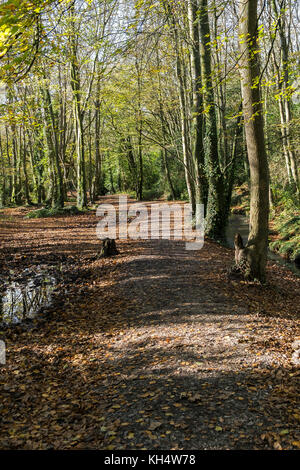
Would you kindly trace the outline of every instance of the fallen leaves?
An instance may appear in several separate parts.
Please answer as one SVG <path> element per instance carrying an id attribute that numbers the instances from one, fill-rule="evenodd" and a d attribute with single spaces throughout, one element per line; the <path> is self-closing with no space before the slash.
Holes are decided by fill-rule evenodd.
<path id="1" fill-rule="evenodd" d="M 107 449 L 168 447 L 176 449 L 185 446 L 192 449 L 217 444 L 221 448 L 238 448 L 283 449 L 300 448 L 298 396 L 299 390 L 299 371 L 291 367 L 292 343 L 297 337 L 297 323 L 290 313 L 296 312 L 297 281 L 288 279 L 276 268 L 272 274 L 272 285 L 266 288 L 239 283 L 235 291 L 224 279 L 222 268 L 234 256 L 231 251 L 207 241 L 201 253 L 185 254 L 181 258 L 168 253 L 169 248 L 161 250 L 152 244 L 150 250 L 140 242 L 123 243 L 121 257 L 116 260 L 117 266 L 109 260 L 92 261 L 94 228 L 87 230 L 85 224 L 90 222 L 91 214 L 69 230 L 66 242 L 66 227 L 53 225 L 54 239 L 40 229 L 50 247 L 39 246 L 44 250 L 49 249 L 49 261 L 59 245 L 69 254 L 64 269 L 77 277 L 73 281 L 69 277 L 69 292 L 61 303 L 55 307 L 49 320 L 32 331 L 7 334 L 9 364 L 0 370 L 6 384 L 0 392 L 1 418 L 8 432 L 0 434 L 2 448 L 48 449 L 87 448 Z M 32 239 L 16 242 L 16 249 L 21 251 L 39 242 L 34 233 Z M 249 310 L 263 310 L 270 316 L 254 316 Z M 285 290 L 283 297 L 276 287 L 282 282 Z M 278 310 L 283 316 L 276 319 Z M 29 220 L 25 228 L 31 227 Z"/>
<path id="2" fill-rule="evenodd" d="M 162 425 L 162 422 L 156 421 L 151 421 L 148 429 L 152 431 L 156 430 L 158 428 Z"/>

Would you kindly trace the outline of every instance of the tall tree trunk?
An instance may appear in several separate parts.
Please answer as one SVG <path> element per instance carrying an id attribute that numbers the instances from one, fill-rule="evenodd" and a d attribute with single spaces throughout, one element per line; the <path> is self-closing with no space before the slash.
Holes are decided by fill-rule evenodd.
<path id="1" fill-rule="evenodd" d="M 192 204 L 193 212 L 195 212 L 196 205 L 195 194 L 193 167 L 192 154 L 190 146 L 189 131 L 189 125 L 187 113 L 187 99 L 185 89 L 186 91 L 184 76 L 180 47 L 178 31 L 178 27 L 175 14 L 172 10 L 171 6 L 168 3 L 166 6 L 168 15 L 171 19 L 171 26 L 174 39 L 174 44 L 176 60 L 176 73 L 179 97 L 180 113 L 181 136 L 182 140 L 183 164 L 184 162 L 185 178 L 190 203 Z"/>
<path id="2" fill-rule="evenodd" d="M 24 179 L 24 190 L 25 200 L 27 204 L 28 205 L 32 205 L 31 199 L 30 198 L 29 181 L 27 169 L 27 163 L 26 159 L 27 153 L 26 142 L 26 138 L 25 129 L 23 129 L 23 142 L 22 147 L 20 150 L 22 153 L 22 160 Z M 20 136 L 20 141 L 21 139 L 21 134 Z"/>
<path id="3" fill-rule="evenodd" d="M 216 116 L 212 78 L 211 61 L 210 30 L 207 0 L 199 0 L 200 9 L 199 13 L 201 46 L 200 50 L 201 58 L 202 82 L 204 93 L 203 97 L 205 117 L 205 126 L 204 149 L 207 162 L 208 176 L 209 185 L 206 222 L 206 232 L 209 237 L 221 241 L 225 241 L 226 214 L 225 205 L 226 199 L 224 193 L 223 177 L 220 166 L 218 151 L 218 138 L 216 122 Z"/>
<path id="4" fill-rule="evenodd" d="M 43 179 L 44 166 L 42 162 L 43 160 L 43 155 L 41 150 L 42 146 L 42 142 L 40 140 L 39 136 L 35 134 L 34 129 L 31 133 L 27 132 L 28 134 L 29 151 L 32 174 L 34 186 L 34 191 L 36 195 L 37 203 L 40 204 L 42 203 L 44 194 Z"/>
<path id="5" fill-rule="evenodd" d="M 92 127 L 91 111 L 89 108 L 88 115 L 88 163 L 89 161 L 88 170 L 88 183 L 89 199 L 91 203 L 93 200 L 92 192 L 93 180 L 93 172 L 92 151 L 92 135 L 91 131 Z"/>
<path id="6" fill-rule="evenodd" d="M 54 198 L 52 201 L 52 206 L 60 208 L 64 206 L 64 192 L 63 179 L 59 155 L 59 139 L 57 133 L 57 124 L 53 108 L 51 96 L 49 88 L 46 82 L 42 88 L 42 94 L 44 102 L 45 114 L 48 131 L 48 143 L 50 143 L 53 162 L 53 166 L 55 174 L 55 178 L 56 186 L 54 194 L 55 194 Z"/>
<path id="7" fill-rule="evenodd" d="M 162 94 L 162 89 L 160 67 L 161 67 L 158 49 L 156 55 L 156 61 L 159 72 L 158 73 L 158 94 L 159 114 L 161 127 L 162 137 L 162 143 L 163 147 L 161 151 L 162 160 L 163 162 L 163 166 L 168 183 L 172 199 L 175 200 L 176 198 L 176 192 L 172 180 L 168 159 L 167 151 L 166 147 L 167 143 L 167 130 L 166 119 L 164 114 L 164 110 Z"/>
<path id="8" fill-rule="evenodd" d="M 268 236 L 269 194 L 269 177 L 267 157 L 265 147 L 263 113 L 261 101 L 259 59 L 257 39 L 258 34 L 257 15 L 257 0 L 240 0 L 240 15 L 239 26 L 240 48 L 240 67 L 245 131 L 250 170 L 250 231 L 247 246 L 247 255 L 252 277 L 264 282 L 266 277 L 266 271 Z"/>
<path id="9" fill-rule="evenodd" d="M 278 99 L 280 113 L 283 148 L 287 169 L 289 181 L 293 184 L 297 192 L 300 191 L 298 171 L 295 152 L 290 137 L 290 123 L 292 118 L 291 113 L 291 108 L 288 95 L 289 83 L 289 50 L 286 37 L 284 11 L 285 13 L 286 2 L 282 1 L 280 6 L 281 10 L 279 10 L 276 0 L 272 0 L 272 6 L 277 20 L 280 43 L 280 67 L 276 64 L 275 55 L 274 58 L 274 62 L 277 69 L 277 83 L 280 91 L 279 100 Z"/>
<path id="10" fill-rule="evenodd" d="M 10 109 L 10 113 L 9 124 L 11 132 L 12 148 L 12 185 L 11 189 L 10 198 L 12 204 L 21 204 L 21 196 L 20 163 L 20 154 L 18 144 L 16 123 L 15 119 L 14 106 L 14 93 L 13 89 L 8 87 L 7 89 L 8 101 L 8 105 Z M 8 139 L 8 133 L 7 136 Z"/>
<path id="11" fill-rule="evenodd" d="M 100 100 L 101 82 L 101 78 L 99 69 L 98 67 L 97 74 L 96 93 L 94 105 L 95 123 L 95 173 L 93 181 L 93 201 L 95 201 L 98 196 L 103 195 L 103 186 L 102 163 L 102 158 L 100 150 L 101 127 L 100 118 L 100 108 L 101 104 Z"/>
<path id="12" fill-rule="evenodd" d="M 14 204 L 21 204 L 21 198 L 20 175 L 20 154 L 19 149 L 16 132 L 16 126 L 13 121 L 11 125 L 12 139 L 12 164 L 13 168 L 12 185 L 11 202 Z"/>
<path id="13" fill-rule="evenodd" d="M 137 96 L 138 106 L 136 118 L 136 126 L 137 136 L 138 144 L 137 142 L 138 162 L 138 186 L 137 199 L 142 201 L 143 195 L 143 183 L 144 179 L 143 160 L 142 134 L 143 128 L 143 120 L 141 99 L 142 87 L 142 79 L 141 70 L 137 58 L 136 59 L 135 64 L 136 68 L 137 78 Z"/>
<path id="14" fill-rule="evenodd" d="M 201 71 L 199 35 L 198 6 L 198 0 L 188 0 L 188 11 L 189 29 L 191 45 L 190 47 L 191 63 L 192 93 L 192 105 L 191 128 L 191 144 L 194 167 L 195 179 L 195 199 L 197 204 L 204 204 L 205 208 L 207 203 L 207 181 L 205 173 L 205 165 L 203 141 L 203 102 L 201 92 L 202 83 L 201 82 Z"/>
<path id="15" fill-rule="evenodd" d="M 5 127 L 6 151 L 8 165 L 8 168 L 11 168 L 11 158 L 10 154 L 9 135 L 9 129 L 7 125 Z M 11 171 L 8 173 L 10 173 L 8 177 L 8 195 L 10 199 L 12 192 L 12 178 Z"/>
<path id="16" fill-rule="evenodd" d="M 133 182 L 134 188 L 136 195 L 137 198 L 138 196 L 138 188 L 139 184 L 138 175 L 138 169 L 134 154 L 130 135 L 129 134 L 126 140 L 124 138 L 124 144 L 126 151 L 126 155 L 128 162 L 131 174 L 133 178 Z"/>
<path id="17" fill-rule="evenodd" d="M 4 205 L 5 207 L 6 199 L 6 179 L 5 170 L 4 151 L 2 143 L 1 132 L 0 130 L 0 172 L 1 170 L 0 177 L 0 207 L 1 209 Z"/>
<path id="18" fill-rule="evenodd" d="M 226 176 L 226 205 L 225 209 L 227 214 L 226 219 L 229 216 L 231 203 L 233 187 L 235 174 L 237 165 L 238 147 L 238 140 L 242 132 L 241 120 L 242 116 L 241 117 L 242 108 L 242 104 L 241 102 L 236 120 L 236 121 L 231 150 L 231 160 L 227 167 L 225 174 Z"/>
<path id="19" fill-rule="evenodd" d="M 216 2 L 213 0 L 212 4 L 213 14 L 213 40 L 215 44 L 213 48 L 213 55 L 215 59 L 216 71 L 216 81 L 215 86 L 216 94 L 215 92 L 217 107 L 216 109 L 217 113 L 218 147 L 219 157 L 220 163 L 225 166 L 227 165 L 230 158 L 230 153 L 228 147 L 228 140 L 226 120 L 226 80 L 222 80 L 222 70 L 220 64 L 222 64 L 224 68 L 223 74 L 227 76 L 227 66 L 226 61 L 227 57 L 222 56 L 221 52 L 222 50 L 222 43 L 220 43 L 220 38 L 218 28 L 218 19 Z M 224 48 L 226 51 L 227 45 L 225 41 Z M 224 31 L 226 31 L 226 26 L 224 23 Z"/>
<path id="20" fill-rule="evenodd" d="M 77 163 L 77 205 L 79 209 L 87 207 L 86 179 L 85 162 L 84 137 L 82 104 L 81 101 L 81 96 L 80 73 L 78 60 L 78 45 L 76 29 L 75 14 L 75 6 L 73 2 L 70 10 L 71 14 L 71 85 L 73 96 L 73 107 L 75 128 Z"/>

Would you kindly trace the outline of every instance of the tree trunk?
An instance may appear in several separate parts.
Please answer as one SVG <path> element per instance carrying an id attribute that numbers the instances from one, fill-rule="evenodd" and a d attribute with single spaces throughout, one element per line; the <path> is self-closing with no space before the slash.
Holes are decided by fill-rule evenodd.
<path id="1" fill-rule="evenodd" d="M 26 159 L 27 153 L 26 142 L 25 133 L 25 129 L 23 129 L 23 142 L 22 149 L 19 149 L 22 153 L 23 175 L 24 173 L 24 190 L 25 200 L 27 205 L 32 205 L 31 199 L 30 198 L 29 181 L 27 169 L 27 164 Z M 21 139 L 21 134 L 20 136 L 20 141 Z"/>
<path id="2" fill-rule="evenodd" d="M 60 162 L 59 157 L 59 144 L 57 132 L 57 125 L 54 113 L 50 91 L 46 82 L 42 89 L 42 94 L 44 102 L 45 118 L 45 124 L 47 127 L 47 140 L 49 147 L 49 151 L 51 154 L 52 162 L 53 166 L 53 170 L 55 174 L 55 183 L 56 187 L 53 195 L 52 206 L 62 208 L 64 205 L 64 193 L 63 180 Z"/>
<path id="3" fill-rule="evenodd" d="M 176 59 L 176 74 L 179 94 L 180 114 L 181 134 L 182 142 L 183 160 L 185 172 L 185 177 L 189 200 L 192 205 L 193 211 L 194 213 L 196 207 L 194 182 L 193 173 L 193 164 L 191 155 L 191 151 L 189 139 L 189 126 L 187 112 L 187 100 L 185 91 L 186 87 L 185 86 L 183 69 L 179 46 L 178 27 L 176 22 L 174 12 L 173 14 L 169 5 L 168 6 L 168 14 L 171 15 L 171 25 L 174 39 L 174 43 Z"/>
<path id="4" fill-rule="evenodd" d="M 159 70 L 158 77 L 158 96 L 159 112 L 161 128 L 162 136 L 162 141 L 163 147 L 161 151 L 162 160 L 171 195 L 172 199 L 175 200 L 176 198 L 176 194 L 174 186 L 172 181 L 171 174 L 168 161 L 167 148 L 166 150 L 167 141 L 167 137 L 166 139 L 167 134 L 166 123 L 164 113 L 162 94 L 161 75 Z M 157 66 L 160 71 L 160 65 L 159 54 L 158 49 L 156 55 Z"/>
<path id="5" fill-rule="evenodd" d="M 207 203 L 207 181 L 205 173 L 205 166 L 203 142 L 203 102 L 201 92 L 202 83 L 201 82 L 201 68 L 199 42 L 199 25 L 197 12 L 198 10 L 198 0 L 188 0 L 188 10 L 189 28 L 191 44 L 190 48 L 191 62 L 192 94 L 191 138 L 191 145 L 195 176 L 195 199 L 197 204 L 204 204 L 205 208 Z"/>
<path id="6" fill-rule="evenodd" d="M 95 173 L 93 181 L 93 188 L 92 190 L 93 194 L 92 198 L 94 202 L 97 198 L 97 197 L 104 194 L 103 182 L 102 157 L 100 150 L 101 129 L 100 114 L 101 100 L 100 102 L 101 80 L 100 71 L 98 67 L 97 74 L 96 93 L 94 105 L 95 123 L 94 130 L 95 128 L 95 143 L 94 141 L 95 149 Z"/>
<path id="7" fill-rule="evenodd" d="M 278 99 L 280 113 L 283 148 L 287 169 L 289 181 L 292 183 L 298 193 L 300 189 L 299 184 L 299 179 L 295 153 L 290 137 L 291 108 L 288 95 L 289 83 L 289 65 L 288 61 L 289 50 L 286 37 L 284 16 L 283 14 L 286 2 L 284 1 L 280 3 L 281 11 L 279 11 L 276 0 L 272 0 L 272 5 L 278 24 L 278 28 L 280 43 L 280 67 L 276 64 L 276 60 L 274 60 L 275 66 L 277 69 L 277 82 L 280 93 L 279 100 Z"/>
<path id="8" fill-rule="evenodd" d="M 247 246 L 247 254 L 252 277 L 264 282 L 266 277 L 266 271 L 268 236 L 269 194 L 269 176 L 264 134 L 263 112 L 261 102 L 259 59 L 257 39 L 258 34 L 257 25 L 257 0 L 240 0 L 240 17 L 239 26 L 240 48 L 240 66 L 244 121 L 248 156 L 250 168 L 250 231 Z"/>
<path id="9" fill-rule="evenodd" d="M 79 66 L 77 37 L 75 29 L 75 7 L 73 2 L 71 9 L 72 32 L 71 30 L 71 85 L 73 96 L 73 107 L 75 127 L 76 148 L 77 160 L 77 207 L 81 209 L 87 206 L 86 179 L 85 164 L 84 138 L 83 117 L 81 99 L 80 75 Z"/>
<path id="10" fill-rule="evenodd" d="M 236 121 L 232 144 L 231 155 L 231 160 L 225 173 L 226 177 L 226 184 L 225 186 L 226 190 L 225 195 L 226 193 L 226 204 L 225 208 L 226 212 L 226 219 L 228 218 L 230 211 L 233 187 L 236 169 L 237 165 L 238 147 L 238 140 L 242 132 L 241 120 L 242 116 L 241 117 L 242 107 L 242 103 L 241 103 L 238 111 L 238 115 Z"/>
<path id="11" fill-rule="evenodd" d="M 6 179 L 5 170 L 4 153 L 2 144 L 1 131 L 0 132 L 0 167 L 1 171 L 0 178 L 1 176 L 0 185 L 0 208 L 4 207 L 6 202 Z"/>
<path id="12" fill-rule="evenodd" d="M 200 49 L 201 57 L 202 83 L 204 94 L 203 98 L 205 117 L 205 126 L 204 149 L 207 163 L 209 187 L 206 220 L 206 232 L 209 237 L 221 241 L 225 240 L 226 215 L 223 176 L 221 172 L 218 151 L 218 136 L 217 132 L 214 96 L 212 81 L 211 59 L 210 30 L 207 0 L 200 0 L 199 4 L 200 8 L 199 21 L 200 19 L 200 33 L 201 45 Z"/>
<path id="13" fill-rule="evenodd" d="M 138 107 L 136 115 L 136 124 L 137 138 L 138 144 L 137 142 L 138 156 L 138 184 L 137 199 L 142 201 L 143 195 L 143 184 L 144 180 L 143 159 L 142 136 L 143 124 L 142 105 L 141 101 L 142 83 L 142 79 L 141 70 L 137 59 L 136 58 L 135 65 L 137 76 L 137 102 Z"/>

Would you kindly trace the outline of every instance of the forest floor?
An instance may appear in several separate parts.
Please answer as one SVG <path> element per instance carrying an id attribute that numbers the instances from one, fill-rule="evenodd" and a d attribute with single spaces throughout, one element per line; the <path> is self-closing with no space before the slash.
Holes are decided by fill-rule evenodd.
<path id="1" fill-rule="evenodd" d="M 19 326 L 0 332 L 0 339 L 6 340 L 7 364 L 0 367 L 0 449 L 194 449 L 300 449 L 299 370 L 292 360 L 292 343 L 299 334 L 299 295 L 300 279 L 284 268 L 268 262 L 268 284 L 264 286 L 231 279 L 226 272 L 233 262 L 233 250 L 207 240 L 200 251 L 186 251 L 184 242 L 168 240 L 124 240 L 116 242 L 121 254 L 104 260 L 98 257 L 101 243 L 96 237 L 95 227 L 98 221 L 94 212 L 75 216 L 40 219 L 24 219 L 27 209 L 4 209 L 0 215 L 0 263 L 1 275 L 39 265 L 60 267 L 61 278 L 54 304 L 43 312 L 31 328 Z M 116 202 L 116 198 L 102 198 L 107 202 Z"/>

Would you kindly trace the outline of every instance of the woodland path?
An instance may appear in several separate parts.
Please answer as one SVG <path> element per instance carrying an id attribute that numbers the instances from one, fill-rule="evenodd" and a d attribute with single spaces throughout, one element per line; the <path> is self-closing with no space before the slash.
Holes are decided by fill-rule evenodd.
<path id="1" fill-rule="evenodd" d="M 48 319 L 29 331 L 19 330 L 3 333 L 7 346 L 7 365 L 1 368 L 0 410 L 2 414 L 1 449 L 208 449 L 297 449 L 300 445 L 299 420 L 299 372 L 291 361 L 291 343 L 299 333 L 299 306 L 297 300 L 300 282 L 293 274 L 275 265 L 268 264 L 269 285 L 265 287 L 228 279 L 226 271 L 233 259 L 233 251 L 206 240 L 201 251 L 186 251 L 184 243 L 170 240 L 119 241 L 120 255 L 109 259 L 96 259 L 95 250 L 99 243 L 95 236 L 96 221 L 94 214 L 62 219 L 25 220 L 15 211 L 15 217 L 4 234 L 1 250 L 3 269 L 24 267 L 28 263 L 63 263 L 65 268 L 64 295 L 58 298 Z M 10 242 L 13 232 L 14 248 Z M 29 239 L 23 235 L 31 232 Z"/>

